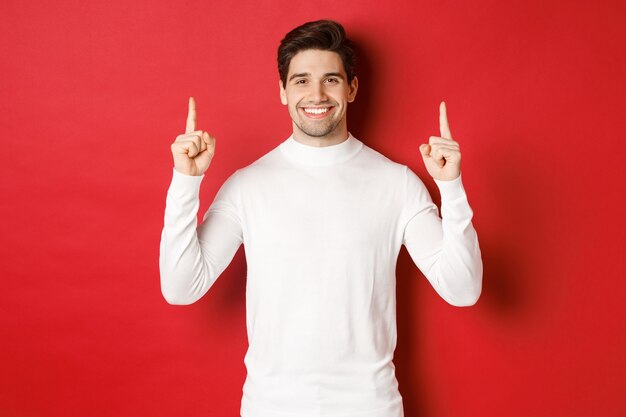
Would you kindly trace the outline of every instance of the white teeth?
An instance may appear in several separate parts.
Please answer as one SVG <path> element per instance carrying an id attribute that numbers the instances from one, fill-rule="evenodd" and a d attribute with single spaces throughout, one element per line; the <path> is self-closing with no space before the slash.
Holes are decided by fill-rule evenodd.
<path id="1" fill-rule="evenodd" d="M 325 113 L 330 109 L 328 108 L 304 108 L 304 111 L 311 114 L 315 114 L 317 115 Z"/>

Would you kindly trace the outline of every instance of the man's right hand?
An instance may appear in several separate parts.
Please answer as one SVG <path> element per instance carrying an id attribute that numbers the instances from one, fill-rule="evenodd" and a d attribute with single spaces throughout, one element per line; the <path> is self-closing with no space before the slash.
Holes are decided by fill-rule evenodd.
<path id="1" fill-rule="evenodd" d="M 196 107 L 194 98 L 190 96 L 188 114 L 185 134 L 177 136 L 174 143 L 172 143 L 171 148 L 174 164 L 174 168 L 179 172 L 187 175 L 196 176 L 202 176 L 208 168 L 215 153 L 215 149 L 216 139 L 203 130 L 196 130 Z"/>

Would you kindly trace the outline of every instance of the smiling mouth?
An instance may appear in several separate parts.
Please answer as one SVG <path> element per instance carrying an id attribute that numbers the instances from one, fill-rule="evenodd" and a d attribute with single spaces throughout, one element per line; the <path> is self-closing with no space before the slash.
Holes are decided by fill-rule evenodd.
<path id="1" fill-rule="evenodd" d="M 301 107 L 301 108 L 305 114 L 309 117 L 316 118 L 321 118 L 328 114 L 331 109 L 335 107 L 331 106 L 329 107 Z"/>

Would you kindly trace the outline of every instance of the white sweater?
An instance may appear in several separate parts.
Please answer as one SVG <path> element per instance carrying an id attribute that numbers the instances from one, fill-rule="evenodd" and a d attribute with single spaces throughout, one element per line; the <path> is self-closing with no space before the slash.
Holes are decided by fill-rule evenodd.
<path id="1" fill-rule="evenodd" d="M 392 360 L 396 344 L 396 262 L 402 244 L 438 294 L 455 307 L 475 304 L 482 290 L 482 263 L 477 235 L 471 223 L 472 213 L 460 177 L 450 181 L 435 181 L 441 193 L 443 221 L 424 184 L 407 166 L 395 163 L 349 134 L 347 141 L 327 147 L 313 147 L 296 142 L 292 136 L 253 163 L 234 172 L 222 185 L 198 227 L 199 187 L 204 176 L 187 176 L 175 170 L 167 196 L 160 250 L 161 289 L 170 304 L 190 304 L 202 297 L 226 268 L 243 242 L 247 261 L 246 318 L 249 347 L 244 360 L 247 370 L 240 412 L 243 417 L 403 417 L 402 401 Z"/>

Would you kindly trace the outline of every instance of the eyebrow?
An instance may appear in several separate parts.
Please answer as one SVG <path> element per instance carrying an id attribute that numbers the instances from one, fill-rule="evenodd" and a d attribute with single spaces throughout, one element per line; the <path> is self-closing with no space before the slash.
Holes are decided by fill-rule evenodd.
<path id="1" fill-rule="evenodd" d="M 295 78 L 300 77 L 308 77 L 312 75 L 309 73 L 297 73 L 292 75 L 291 75 L 288 80 L 289 81 L 290 81 Z M 325 77 L 336 76 L 341 78 L 344 79 L 344 77 L 341 73 L 337 72 L 328 72 L 330 73 L 325 73 L 323 76 Z"/>

